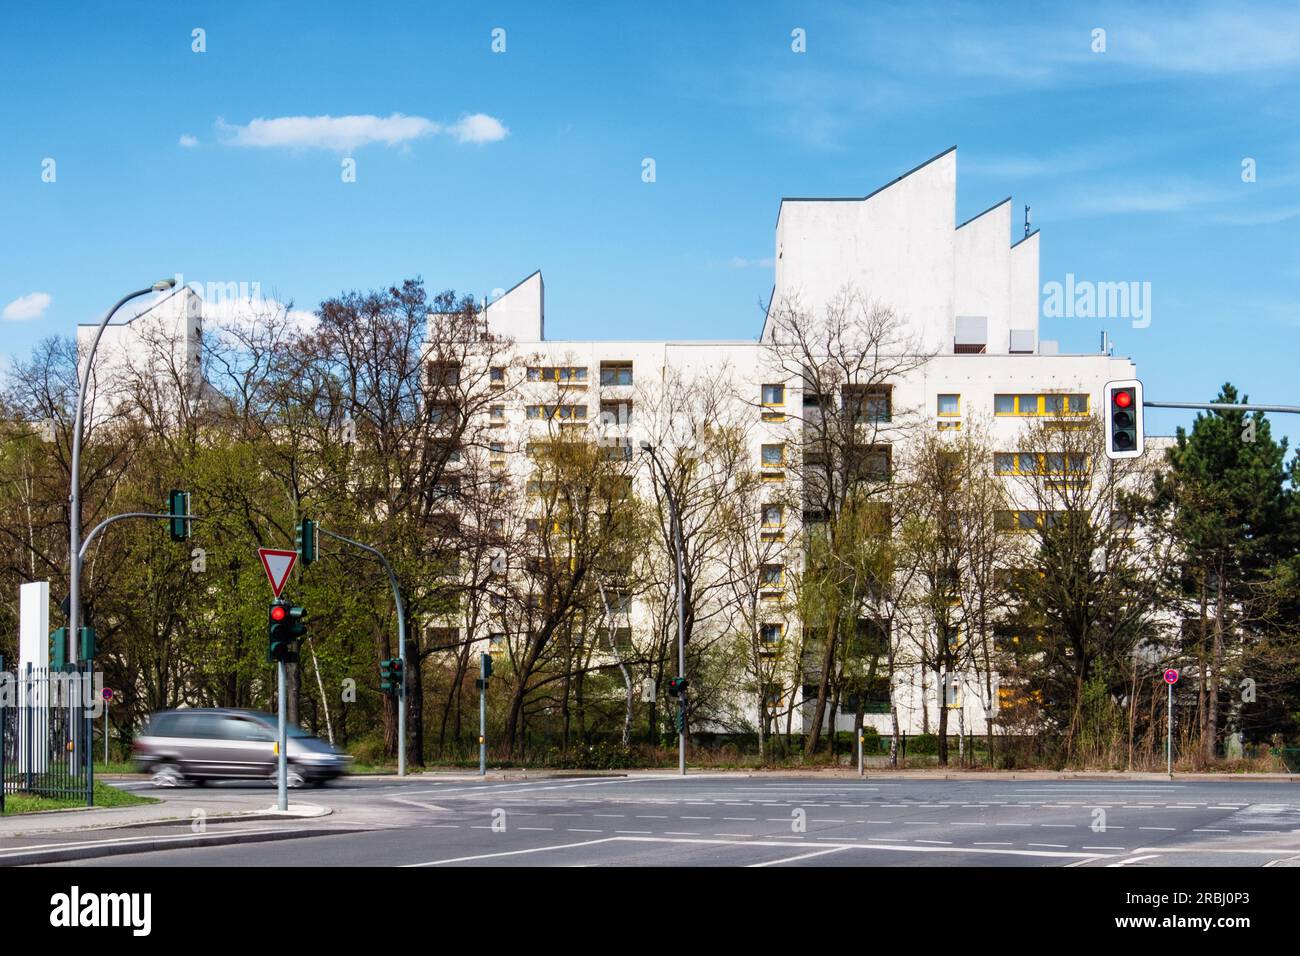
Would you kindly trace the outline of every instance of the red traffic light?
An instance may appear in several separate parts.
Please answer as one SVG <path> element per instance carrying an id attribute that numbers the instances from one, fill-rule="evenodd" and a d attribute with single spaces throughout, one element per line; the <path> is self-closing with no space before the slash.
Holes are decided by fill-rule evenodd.
<path id="1" fill-rule="evenodd" d="M 1127 408 L 1132 404 L 1133 396 L 1131 391 L 1125 390 L 1118 390 L 1114 392 L 1113 400 L 1115 404 L 1121 408 Z"/>
<path id="2" fill-rule="evenodd" d="M 271 608 L 270 615 L 273 621 L 282 621 L 286 616 L 286 608 L 282 605 L 275 605 Z"/>

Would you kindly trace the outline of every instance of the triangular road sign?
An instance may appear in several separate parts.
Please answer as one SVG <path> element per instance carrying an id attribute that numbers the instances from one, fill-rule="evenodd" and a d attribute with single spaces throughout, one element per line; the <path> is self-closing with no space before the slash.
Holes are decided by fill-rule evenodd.
<path id="1" fill-rule="evenodd" d="M 297 558 L 297 551 L 263 548 L 259 548 L 258 553 L 276 598 L 279 598 Z"/>

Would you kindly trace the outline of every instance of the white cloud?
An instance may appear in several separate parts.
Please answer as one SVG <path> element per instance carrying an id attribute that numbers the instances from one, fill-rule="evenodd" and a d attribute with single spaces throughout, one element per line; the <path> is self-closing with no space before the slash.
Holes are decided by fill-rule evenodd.
<path id="1" fill-rule="evenodd" d="M 500 141 L 508 135 L 508 129 L 496 118 L 480 113 L 476 113 L 461 118 L 458 122 L 447 129 L 459 142 L 479 144 Z"/>
<path id="2" fill-rule="evenodd" d="M 449 126 L 421 117 L 395 113 L 387 117 L 369 115 L 257 118 L 242 126 L 228 124 L 218 119 L 217 127 L 227 145 L 265 148 L 324 149 L 346 152 L 360 146 L 376 143 L 392 146 L 436 134 L 448 134 L 463 143 L 482 143 L 498 141 L 508 134 L 506 127 L 496 118 L 479 113 L 466 116 Z"/>
<path id="3" fill-rule="evenodd" d="M 188 134 L 182 134 L 179 139 L 178 145 L 185 148 L 191 148 L 198 145 L 198 140 L 195 136 Z"/>
<path id="4" fill-rule="evenodd" d="M 217 296 L 210 300 L 205 299 L 202 306 L 202 312 L 205 324 L 220 334 L 231 331 L 250 332 L 258 326 L 273 325 L 297 332 L 309 332 L 316 327 L 317 319 L 313 311 L 300 309 L 286 309 L 283 303 L 273 298 L 246 296 Z"/>
<path id="5" fill-rule="evenodd" d="M 7 304 L 2 311 L 3 319 L 13 321 L 27 321 L 41 318 L 52 301 L 52 297 L 48 293 L 34 292 L 27 295 L 21 296 Z"/>

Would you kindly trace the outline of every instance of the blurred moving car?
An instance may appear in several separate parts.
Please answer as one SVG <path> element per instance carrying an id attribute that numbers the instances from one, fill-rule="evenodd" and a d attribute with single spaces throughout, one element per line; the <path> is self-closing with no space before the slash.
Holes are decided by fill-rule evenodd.
<path id="1" fill-rule="evenodd" d="M 155 713 L 133 745 L 133 757 L 140 771 L 151 774 L 154 786 L 171 787 L 190 781 L 199 786 L 211 779 L 274 779 L 279 765 L 275 747 L 279 725 L 274 715 L 246 709 L 215 708 L 170 710 Z M 287 730 L 287 786 L 319 785 L 344 773 L 352 760 L 328 743 L 289 723 Z"/>

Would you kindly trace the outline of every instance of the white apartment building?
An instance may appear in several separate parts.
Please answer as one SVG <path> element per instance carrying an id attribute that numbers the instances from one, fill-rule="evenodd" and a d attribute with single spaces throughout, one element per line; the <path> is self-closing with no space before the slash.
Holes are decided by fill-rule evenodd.
<path id="1" fill-rule="evenodd" d="M 908 411 L 925 431 L 956 431 L 977 419 L 1000 449 L 1013 453 L 1024 422 L 1088 413 L 1099 404 L 1105 381 L 1138 377 L 1132 361 L 1103 353 L 1060 354 L 1055 343 L 1040 340 L 1039 232 L 1014 237 L 1010 197 L 961 224 L 956 221 L 957 152 L 954 146 L 862 198 L 783 198 L 776 223 L 772 307 L 755 339 L 670 341 L 617 340 L 567 341 L 546 338 L 544 285 L 540 270 L 524 279 L 483 309 L 488 331 L 512 342 L 513 361 L 500 369 L 501 376 L 520 376 L 490 410 L 493 459 L 525 486 L 529 445 L 556 424 L 603 435 L 611 418 L 635 455 L 638 437 L 664 442 L 689 439 L 662 415 L 677 391 L 699 382 L 713 384 L 715 395 L 730 395 L 726 417 L 753 424 L 747 432 L 753 462 L 774 479 L 794 481 L 780 466 L 792 418 L 805 402 L 803 377 L 789 374 L 775 358 L 776 310 L 781 303 L 800 302 L 815 323 L 825 305 L 849 288 L 892 311 L 927 360 L 889 383 L 891 408 Z M 176 376 L 198 375 L 203 300 L 183 285 L 133 320 L 108 327 L 95 362 L 93 417 L 101 416 L 142 381 L 166 382 L 174 395 Z M 871 699 L 866 723 L 888 734 L 891 698 L 904 734 L 936 729 L 939 707 L 949 707 L 951 732 L 956 733 L 958 709 L 965 727 L 981 733 L 987 716 L 973 675 L 953 675 L 951 687 L 934 687 L 933 677 L 903 670 L 885 696 Z M 755 513 L 755 523 L 785 544 L 774 561 L 796 570 L 800 559 L 797 509 L 773 516 L 764 508 Z M 764 603 L 779 636 L 799 628 L 784 602 Z M 751 727 L 758 722 L 758 703 L 740 701 L 737 710 Z M 645 608 L 631 608 L 630 628 L 652 626 Z M 855 713 L 843 710 L 832 717 L 839 730 L 851 730 Z M 84 351 L 94 327 L 82 326 L 77 334 Z M 649 493 L 650 468 L 637 468 L 635 473 Z M 796 693 L 796 713 L 808 715 Z"/>
<path id="2" fill-rule="evenodd" d="M 965 222 L 956 222 L 956 147 L 936 156 L 863 198 L 783 198 L 776 224 L 774 303 L 801 301 L 814 322 L 821 308 L 848 287 L 893 310 L 930 359 L 889 385 L 894 409 L 912 409 L 930 431 L 953 430 L 978 417 L 998 446 L 1014 452 L 1018 432 L 1027 420 L 1086 414 L 1098 405 L 1106 381 L 1137 377 L 1132 361 L 1107 354 L 1060 354 L 1055 343 L 1039 340 L 1039 232 L 1013 238 L 1012 203 L 1006 198 Z M 657 391 L 694 380 L 723 381 L 735 396 L 735 417 L 750 416 L 753 461 L 767 464 L 788 432 L 783 409 L 802 405 L 802 378 L 787 376 L 774 359 L 774 308 L 756 339 L 729 341 L 561 341 L 545 337 L 544 281 L 537 271 L 485 307 L 490 332 L 513 340 L 516 362 L 500 374 L 527 376 L 492 413 L 502 431 L 494 450 L 527 471 L 526 445 L 558 419 L 567 427 L 598 429 L 602 413 L 626 426 L 635 453 L 636 436 L 662 434 L 664 422 L 637 427 L 642 404 L 659 405 Z M 902 673 L 891 689 L 903 733 L 936 729 L 939 706 L 950 707 L 950 734 L 959 726 L 951 710 L 962 708 L 966 728 L 982 733 L 986 715 L 971 675 L 953 675 L 953 688 L 937 688 L 920 673 Z M 781 518 L 790 542 L 782 559 L 788 568 L 797 566 L 797 514 Z M 889 733 L 888 701 L 874 700 L 866 717 L 868 725 Z M 785 631 L 798 625 L 774 605 L 773 622 Z M 544 405 L 559 383 L 565 386 L 559 409 Z M 836 729 L 852 729 L 854 713 L 835 714 Z M 631 627 L 646 626 L 645 616 L 633 609 Z M 639 480 L 651 481 L 650 469 L 638 469 Z M 748 708 L 757 723 L 757 703 Z"/>

